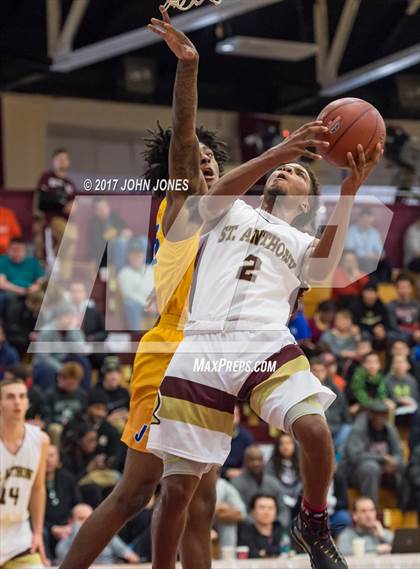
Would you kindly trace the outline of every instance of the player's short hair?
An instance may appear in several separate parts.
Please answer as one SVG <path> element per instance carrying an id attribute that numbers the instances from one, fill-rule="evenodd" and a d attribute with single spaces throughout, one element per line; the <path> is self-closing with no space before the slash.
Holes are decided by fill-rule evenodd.
<path id="1" fill-rule="evenodd" d="M 68 362 L 64 363 L 58 375 L 62 378 L 69 378 L 76 379 L 80 382 L 83 378 L 84 372 L 82 367 L 79 363 L 75 362 Z"/>
<path id="2" fill-rule="evenodd" d="M 148 130 L 149 136 L 143 140 L 147 149 L 142 153 L 147 166 L 144 176 L 154 186 L 159 179 L 169 179 L 169 151 L 172 132 L 171 128 L 164 129 L 158 121 L 156 131 Z M 199 141 L 211 149 L 218 164 L 221 174 L 225 164 L 229 159 L 229 155 L 227 149 L 227 145 L 219 136 L 215 131 L 205 129 L 202 125 L 195 130 Z"/>
<path id="3" fill-rule="evenodd" d="M 26 382 L 22 379 L 17 377 L 13 377 L 13 378 L 4 379 L 0 381 L 0 400 L 2 396 L 2 389 L 10 385 L 23 385 L 27 390 Z"/>
<path id="4" fill-rule="evenodd" d="M 250 504 L 250 509 L 251 511 L 255 509 L 256 504 L 259 499 L 271 499 L 274 503 L 276 508 L 276 512 L 277 512 L 279 511 L 279 507 L 278 502 L 275 496 L 270 494 L 262 493 L 258 493 L 252 497 Z"/>
<path id="5" fill-rule="evenodd" d="M 306 213 L 299 214 L 294 220 L 292 225 L 298 228 L 305 228 L 309 225 L 313 226 L 311 231 L 316 232 L 315 221 L 316 215 L 319 208 L 320 183 L 314 171 L 306 162 L 298 161 L 297 163 L 307 171 L 310 181 L 310 210 Z"/>

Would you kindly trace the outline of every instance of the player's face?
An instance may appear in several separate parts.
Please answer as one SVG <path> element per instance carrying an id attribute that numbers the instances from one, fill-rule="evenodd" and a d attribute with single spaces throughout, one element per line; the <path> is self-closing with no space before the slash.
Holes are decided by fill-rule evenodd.
<path id="1" fill-rule="evenodd" d="M 273 199 L 277 197 L 282 198 L 288 197 L 288 206 L 295 204 L 297 209 L 297 214 L 309 211 L 309 197 L 311 186 L 311 181 L 308 173 L 304 167 L 296 163 L 289 163 L 280 166 L 272 173 L 267 182 L 264 189 L 264 197 Z"/>
<path id="2" fill-rule="evenodd" d="M 1 388 L 0 393 L 0 413 L 5 420 L 23 421 L 29 406 L 28 392 L 26 386 L 22 384 L 11 384 Z"/>
<path id="3" fill-rule="evenodd" d="M 209 189 L 219 180 L 220 176 L 220 172 L 218 164 L 215 159 L 213 151 L 207 146 L 200 142 L 200 167 L 203 174 L 205 180 Z"/>

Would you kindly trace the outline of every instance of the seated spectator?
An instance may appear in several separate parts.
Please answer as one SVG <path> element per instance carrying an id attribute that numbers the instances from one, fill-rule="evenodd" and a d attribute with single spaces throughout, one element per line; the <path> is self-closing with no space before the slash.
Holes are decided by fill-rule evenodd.
<path id="1" fill-rule="evenodd" d="M 107 267 L 107 259 L 109 259 L 109 264 L 113 264 L 117 273 L 123 267 L 126 261 L 126 256 L 128 243 L 134 234 L 128 227 L 126 222 L 122 219 L 118 213 L 112 210 L 109 201 L 104 197 L 94 200 L 94 206 L 93 217 L 89 224 L 89 259 L 96 263 L 101 259 L 100 266 Z M 105 250 L 108 245 L 108 251 Z"/>
<path id="2" fill-rule="evenodd" d="M 233 433 L 230 452 L 222 468 L 222 475 L 226 478 L 231 480 L 241 474 L 244 458 L 245 450 L 254 443 L 254 438 L 248 429 L 241 424 L 241 414 L 239 405 L 235 405 L 233 421 Z"/>
<path id="3" fill-rule="evenodd" d="M 278 508 L 275 496 L 263 493 L 259 493 L 252 498 L 250 505 L 251 516 L 249 521 L 242 523 L 239 528 L 239 532 L 238 545 L 249 546 L 249 558 L 254 559 L 278 557 L 280 549 L 280 545 L 282 533 L 280 524 L 278 521 Z"/>
<path id="4" fill-rule="evenodd" d="M 216 484 L 216 505 L 214 522 L 214 526 L 218 536 L 218 542 L 220 548 L 228 546 L 237 547 L 238 529 L 238 524 L 244 520 L 246 516 L 246 507 L 237 489 L 229 482 L 226 479 L 219 477 Z"/>
<path id="5" fill-rule="evenodd" d="M 87 402 L 87 397 L 86 393 L 80 386 L 83 376 L 83 368 L 77 363 L 73 362 L 69 362 L 62 365 L 57 377 L 57 384 L 46 392 L 46 401 L 49 411 L 49 433 L 52 440 L 59 447 L 61 434 L 64 426 L 77 416 L 82 413 L 86 406 Z"/>
<path id="6" fill-rule="evenodd" d="M 2 379 L 5 371 L 7 367 L 11 366 L 19 362 L 19 356 L 17 350 L 8 342 L 3 324 L 0 321 L 0 380 Z"/>
<path id="7" fill-rule="evenodd" d="M 395 340 L 391 345 L 390 349 L 387 353 L 387 370 L 389 371 L 391 367 L 393 358 L 396 356 L 403 356 L 409 360 L 410 366 L 409 372 L 415 377 L 417 382 L 420 384 L 420 366 L 419 362 L 412 358 L 410 348 L 407 342 L 400 340 Z"/>
<path id="8" fill-rule="evenodd" d="M 316 344 L 320 340 L 321 336 L 325 331 L 330 330 L 333 325 L 334 320 L 336 312 L 336 307 L 334 302 L 328 300 L 320 303 L 313 317 L 309 321 L 309 326 L 311 331 L 311 335 L 312 341 Z"/>
<path id="9" fill-rule="evenodd" d="M 419 273 L 420 271 L 420 217 L 417 221 L 410 225 L 407 230 L 404 237 L 404 266 L 413 272 Z"/>
<path id="10" fill-rule="evenodd" d="M 345 248 L 353 250 L 356 254 L 358 258 L 360 269 L 366 274 L 375 273 L 376 277 L 379 282 L 389 282 L 391 275 L 391 267 L 384 254 L 383 241 L 379 232 L 374 226 L 374 216 L 372 210 L 365 206 L 360 212 L 358 219 L 356 224 L 351 224 L 348 231 Z"/>
<path id="11" fill-rule="evenodd" d="M 39 262 L 35 257 L 27 256 L 25 243 L 19 238 L 13 238 L 10 242 L 7 254 L 0 255 L 0 315 L 4 309 L 6 295 L 17 297 L 24 297 L 29 293 L 37 291 L 40 289 L 44 276 L 44 272 Z"/>
<path id="12" fill-rule="evenodd" d="M 420 301 L 415 298 L 415 287 L 411 278 L 407 275 L 401 274 L 396 278 L 396 287 L 397 299 L 392 301 L 387 304 L 391 322 L 391 326 L 399 332 L 399 339 L 409 342 L 409 343 L 418 341 L 420 338 Z"/>
<path id="13" fill-rule="evenodd" d="M 360 270 L 356 253 L 352 250 L 347 249 L 343 253 L 340 263 L 335 272 L 332 283 L 332 299 L 339 308 L 350 308 L 368 282 L 368 276 Z"/>
<path id="14" fill-rule="evenodd" d="M 255 495 L 261 493 L 274 496 L 277 502 L 279 519 L 283 527 L 288 528 L 290 521 L 290 516 L 289 511 L 284 502 L 282 488 L 279 481 L 273 476 L 264 472 L 264 463 L 262 451 L 257 445 L 253 445 L 246 448 L 244 459 L 244 468 L 242 474 L 232 480 L 232 483 L 240 494 L 249 512 Z"/>
<path id="15" fill-rule="evenodd" d="M 358 489 L 360 493 L 372 499 L 376 505 L 379 499 L 379 489 L 382 485 L 395 490 L 399 482 L 403 464 L 403 458 L 400 438 L 397 430 L 390 423 L 388 418 L 389 414 L 388 407 L 381 401 L 372 402 L 367 413 L 360 414 L 355 421 L 345 447 L 345 465 L 347 469 L 349 483 Z"/>
<path id="16" fill-rule="evenodd" d="M 406 467 L 401 487 L 401 506 L 404 511 L 409 510 L 417 510 L 418 523 L 420 526 L 420 409 L 417 409 L 412 422 L 412 426 L 410 436 L 410 455 L 408 463 Z"/>
<path id="17" fill-rule="evenodd" d="M 338 372 L 337 358 L 332 353 L 328 352 L 324 352 L 321 357 L 321 360 L 326 366 L 329 380 L 334 384 L 339 391 L 345 392 L 347 384 L 346 380 L 341 376 Z"/>
<path id="18" fill-rule="evenodd" d="M 294 440 L 288 433 L 280 433 L 275 441 L 272 455 L 265 468 L 265 472 L 274 477 L 279 481 L 281 487 L 284 502 L 289 510 L 291 520 L 300 502 L 300 497 L 303 487 L 300 472 L 298 450 Z"/>
<path id="19" fill-rule="evenodd" d="M 137 554 L 132 551 L 130 547 L 123 542 L 118 536 L 114 536 L 107 546 L 103 550 L 99 557 L 95 560 L 94 564 L 102 564 L 106 565 L 124 562 L 131 564 L 140 562 Z M 93 509 L 90 505 L 81 503 L 73 508 L 71 522 L 72 527 L 70 535 L 59 542 L 56 548 L 57 561 L 63 561 L 69 550 L 80 528 L 92 513 Z"/>
<path id="20" fill-rule="evenodd" d="M 44 392 L 36 386 L 32 385 L 31 368 L 29 365 L 21 364 L 17 364 L 10 366 L 8 366 L 4 373 L 4 379 L 20 379 L 25 382 L 28 389 L 29 407 L 25 417 L 27 422 L 38 426 L 43 430 L 49 419 L 49 411 Z"/>
<path id="21" fill-rule="evenodd" d="M 147 238 L 135 238 L 129 243 L 127 257 L 128 264 L 122 268 L 118 275 L 118 282 L 122 297 L 126 326 L 127 324 L 129 330 L 140 330 L 146 304 L 154 285 L 153 270 L 151 265 L 146 264 L 147 246 Z"/>
<path id="22" fill-rule="evenodd" d="M 108 421 L 108 405 L 109 403 L 107 395 L 101 390 L 96 388 L 89 392 L 86 408 L 82 414 L 76 417 L 68 424 L 67 429 L 72 430 L 76 429 L 77 423 L 81 421 L 93 427 L 98 434 L 98 440 L 96 452 L 104 456 L 106 463 L 109 468 L 122 468 L 123 464 L 123 453 L 125 446 L 120 442 L 120 438 L 117 430 Z"/>
<path id="23" fill-rule="evenodd" d="M 29 345 L 31 341 L 35 341 L 37 336 L 35 329 L 39 315 L 43 299 L 43 293 L 39 291 L 28 293 L 23 304 L 20 299 L 10 299 L 5 308 L 4 314 L 5 326 L 10 343 L 17 349 L 21 358 L 26 354 Z"/>
<path id="24" fill-rule="evenodd" d="M 38 191 L 36 198 L 38 207 L 34 208 L 53 216 L 59 216 L 67 218 L 70 213 L 76 191 L 76 187 L 74 183 L 67 175 L 71 165 L 69 153 L 64 148 L 59 148 L 54 151 L 52 158 L 52 168 L 42 173 L 37 185 Z"/>
<path id="25" fill-rule="evenodd" d="M 387 331 L 391 328 L 388 312 L 384 304 L 379 298 L 377 286 L 375 283 L 371 282 L 364 287 L 359 298 L 354 303 L 352 309 L 353 317 L 355 324 L 359 327 L 362 334 L 370 339 L 375 350 L 381 350 L 385 348 L 385 343 L 387 335 Z"/>
<path id="26" fill-rule="evenodd" d="M 391 399 L 393 400 L 397 407 L 405 406 L 412 407 L 414 412 L 419 402 L 419 391 L 417 383 L 414 377 L 409 373 L 410 365 L 409 360 L 404 356 L 398 355 L 393 357 L 392 364 L 390 371 L 385 377 L 386 386 Z"/>
<path id="27" fill-rule="evenodd" d="M 363 357 L 361 366 L 357 368 L 351 380 L 351 390 L 354 396 L 356 402 L 359 407 L 359 411 L 369 407 L 374 402 L 383 402 L 390 411 L 396 407 L 392 400 L 389 399 L 384 376 L 381 371 L 381 365 L 379 357 L 375 352 L 371 352 Z"/>
<path id="28" fill-rule="evenodd" d="M 71 527 L 69 521 L 73 507 L 77 504 L 81 502 L 81 496 L 72 474 L 60 466 L 60 459 L 59 452 L 56 446 L 50 445 L 48 453 L 46 468 L 46 487 L 47 495 L 46 500 L 45 523 L 46 544 L 50 553 L 50 557 L 54 557 L 55 547 L 58 541 L 70 535 L 71 531 Z"/>
<path id="29" fill-rule="evenodd" d="M 366 554 L 370 554 L 374 553 L 383 554 L 390 553 L 392 548 L 393 534 L 391 531 L 384 528 L 378 519 L 375 504 L 370 497 L 362 496 L 355 501 L 352 514 L 354 526 L 347 528 L 339 535 L 337 544 L 344 556 L 353 555 L 352 541 L 357 538 L 363 538 L 365 543 L 364 548 Z"/>
<path id="30" fill-rule="evenodd" d="M 108 416 L 107 420 L 121 433 L 128 418 L 128 413 L 130 401 L 130 395 L 127 389 L 121 386 L 122 378 L 120 359 L 116 356 L 107 356 L 104 361 L 101 371 L 103 375 L 102 381 L 98 385 L 96 389 L 102 391 L 106 394 L 108 402 Z"/>
<path id="31" fill-rule="evenodd" d="M 54 320 L 42 327 L 37 336 L 37 342 L 42 342 L 51 343 L 47 351 L 35 354 L 33 361 L 33 373 L 34 383 L 42 388 L 48 388 L 54 385 L 57 373 L 61 368 L 63 363 L 70 360 L 76 361 L 82 365 L 84 372 L 82 387 L 89 389 L 91 378 L 91 366 L 87 357 L 79 354 L 69 354 L 67 350 L 70 341 L 74 350 L 75 346 L 80 346 L 78 353 L 83 354 L 85 346 L 85 337 L 82 330 L 77 329 L 77 320 L 74 309 L 70 304 L 63 302 L 57 306 L 54 312 Z"/>
<path id="32" fill-rule="evenodd" d="M 353 324 L 351 312 L 347 310 L 339 310 L 335 316 L 333 328 L 323 333 L 321 337 L 320 341 L 327 346 L 332 353 L 339 359 L 339 361 L 355 357 L 355 351 L 357 343 L 360 338 L 359 330 Z"/>
<path id="33" fill-rule="evenodd" d="M 345 361 L 341 369 L 341 373 L 347 384 L 346 389 L 347 397 L 350 404 L 352 399 L 349 388 L 351 378 L 356 370 L 361 364 L 364 356 L 373 351 L 372 343 L 370 340 L 361 338 L 357 343 L 354 357 Z"/>
<path id="34" fill-rule="evenodd" d="M 70 285 L 69 289 L 70 295 L 70 302 L 74 309 L 76 314 L 78 327 L 82 329 L 88 342 L 102 342 L 106 339 L 107 335 L 105 328 L 105 323 L 103 315 L 99 312 L 95 305 L 94 301 L 89 300 L 87 295 L 85 283 L 81 281 L 73 281 Z"/>
<path id="35" fill-rule="evenodd" d="M 0 255 L 5 254 L 9 248 L 10 242 L 13 238 L 21 238 L 22 234 L 22 230 L 14 212 L 9 208 L 0 206 Z"/>
<path id="36" fill-rule="evenodd" d="M 328 369 L 321 358 L 314 358 L 311 362 L 311 368 L 312 372 L 321 382 L 324 385 L 330 389 L 335 393 L 336 398 L 325 413 L 326 418 L 333 438 L 337 462 L 339 461 L 342 455 L 343 449 L 352 428 L 350 415 L 347 400 L 344 394 L 337 388 L 328 375 Z"/>

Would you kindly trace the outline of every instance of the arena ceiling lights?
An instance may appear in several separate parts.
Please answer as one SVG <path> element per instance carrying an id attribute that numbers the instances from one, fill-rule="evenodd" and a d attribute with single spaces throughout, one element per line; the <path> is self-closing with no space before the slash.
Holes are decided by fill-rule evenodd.
<path id="1" fill-rule="evenodd" d="M 299 42 L 283 40 L 267 39 L 258 37 L 240 36 L 234 36 L 218 43 L 216 47 L 217 53 L 224 55 L 230 55 L 274 60 L 299 61 L 316 55 L 318 51 L 318 45 L 311 43 Z"/>
<path id="2" fill-rule="evenodd" d="M 66 22 L 60 35 L 57 28 L 58 17 L 53 9 L 48 14 L 49 44 L 49 51 L 53 61 L 50 70 L 60 72 L 68 72 L 160 42 L 160 38 L 150 32 L 147 27 L 140 28 L 94 44 L 72 51 L 71 45 L 89 0 L 74 0 Z M 278 3 L 279 0 L 224 0 L 223 4 L 217 7 L 210 5 L 172 17 L 173 25 L 185 32 L 190 32 L 223 22 L 225 20 Z"/>

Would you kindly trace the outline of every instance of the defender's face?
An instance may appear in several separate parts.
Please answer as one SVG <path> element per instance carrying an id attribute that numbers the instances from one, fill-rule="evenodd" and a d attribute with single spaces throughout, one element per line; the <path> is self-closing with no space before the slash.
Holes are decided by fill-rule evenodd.
<path id="1" fill-rule="evenodd" d="M 311 181 L 308 173 L 304 167 L 296 163 L 289 163 L 280 166 L 272 173 L 268 180 L 264 189 L 264 197 L 288 196 L 295 199 L 297 203 L 302 204 L 309 210 L 309 202 L 308 197 L 310 193 Z"/>
<path id="2" fill-rule="evenodd" d="M 11 384 L 1 388 L 0 393 L 0 413 L 5 420 L 23 421 L 29 406 L 28 392 L 26 386 L 22 384 Z"/>
<path id="3" fill-rule="evenodd" d="M 220 171 L 219 166 L 214 156 L 213 151 L 209 147 L 202 143 L 200 143 L 200 167 L 203 174 L 205 180 L 209 189 L 219 180 L 220 176 Z"/>

